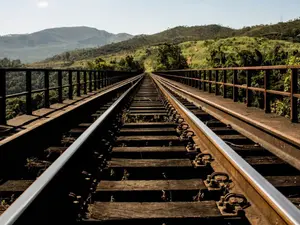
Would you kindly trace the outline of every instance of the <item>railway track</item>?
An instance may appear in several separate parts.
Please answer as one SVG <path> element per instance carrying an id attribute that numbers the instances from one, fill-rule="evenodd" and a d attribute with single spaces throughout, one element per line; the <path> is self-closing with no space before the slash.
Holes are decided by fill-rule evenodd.
<path id="1" fill-rule="evenodd" d="M 295 224 L 299 223 L 299 211 L 292 203 L 299 206 L 299 171 L 288 165 L 266 150 L 203 111 L 192 103 L 167 90 L 167 85 L 154 76 L 145 76 L 120 96 L 115 94 L 93 115 L 95 122 L 85 121 L 70 129 L 60 142 L 60 146 L 52 146 L 45 150 L 52 163 L 48 163 L 41 168 L 39 164 L 43 159 L 38 158 L 33 177 L 40 177 L 28 188 L 34 179 L 29 180 L 5 179 L 0 186 L 0 196 L 9 202 L 12 196 L 17 196 L 26 191 L 6 210 L 0 218 L 0 224 L 51 224 L 55 223 L 78 224 L 141 224 L 183 224 Z"/>

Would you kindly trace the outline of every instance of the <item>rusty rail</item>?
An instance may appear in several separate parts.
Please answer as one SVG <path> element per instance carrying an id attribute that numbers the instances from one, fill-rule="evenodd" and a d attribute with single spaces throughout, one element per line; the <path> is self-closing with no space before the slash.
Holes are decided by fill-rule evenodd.
<path id="1" fill-rule="evenodd" d="M 284 97 L 288 97 L 290 100 L 290 117 L 292 122 L 298 122 L 298 116 L 299 112 L 298 107 L 298 102 L 300 98 L 300 94 L 298 88 L 300 66 L 260 66 L 258 67 L 243 67 L 221 68 L 214 68 L 195 70 L 183 70 L 161 71 L 156 71 L 154 73 L 196 88 L 212 93 L 212 85 L 214 85 L 216 95 L 220 95 L 220 84 L 222 87 L 222 94 L 224 98 L 228 98 L 228 89 L 232 88 L 232 98 L 234 102 L 238 102 L 239 90 L 245 90 L 246 107 L 250 107 L 253 100 L 253 92 L 263 93 L 263 106 L 265 113 L 271 113 L 271 95 Z M 287 70 L 291 70 L 290 79 L 290 91 L 281 91 L 270 89 L 270 80 L 271 72 L 276 70 L 281 72 L 286 72 Z M 264 72 L 263 76 L 264 82 L 263 87 L 253 87 L 251 84 L 253 72 Z M 238 84 L 239 73 L 245 73 L 245 84 Z M 228 82 L 229 78 L 231 78 L 232 82 Z M 211 79 L 213 74 L 215 79 Z"/>
<path id="2" fill-rule="evenodd" d="M 84 70 L 74 70 L 52 69 L 39 69 L 17 68 L 1 68 L 0 71 L 0 125 L 7 125 L 7 99 L 25 96 L 26 98 L 26 106 L 25 113 L 28 115 L 32 115 L 33 108 L 32 95 L 38 93 L 44 93 L 44 107 L 49 108 L 51 104 L 50 101 L 50 90 L 54 90 L 57 91 L 58 97 L 58 103 L 63 103 L 63 90 L 68 88 L 68 99 L 73 99 L 75 93 L 78 98 L 83 94 L 94 91 L 138 74 L 139 73 L 134 72 L 112 71 Z M 25 91 L 19 93 L 7 94 L 8 90 L 7 86 L 7 75 L 11 72 L 17 72 L 25 76 Z M 37 72 L 44 77 L 44 88 L 33 90 L 32 87 L 32 80 L 33 72 Z M 55 73 L 56 75 L 57 86 L 50 87 L 49 82 L 49 77 L 50 73 Z M 67 85 L 63 85 L 63 72 L 67 73 Z M 74 87 L 76 87 L 76 94 L 74 91 Z"/>

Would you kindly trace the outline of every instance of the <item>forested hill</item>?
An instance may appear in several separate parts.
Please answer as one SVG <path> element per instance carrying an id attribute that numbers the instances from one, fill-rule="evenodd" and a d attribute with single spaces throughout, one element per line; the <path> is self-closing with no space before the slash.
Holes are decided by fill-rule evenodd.
<path id="1" fill-rule="evenodd" d="M 221 38 L 242 36 L 259 37 L 263 37 L 271 39 L 277 39 L 298 42 L 300 41 L 300 19 L 296 19 L 292 21 L 270 25 L 260 25 L 238 29 L 233 29 L 217 25 L 185 27 L 182 26 L 167 30 L 157 34 L 136 36 L 129 40 L 117 43 L 111 44 L 98 48 L 83 49 L 70 52 L 70 57 L 72 61 L 94 58 L 100 56 L 118 53 L 122 51 L 129 52 L 145 46 L 151 46 L 166 42 L 175 44 L 187 41 L 202 40 Z M 49 58 L 43 62 L 45 62 L 65 60 L 65 53 Z"/>
<path id="2" fill-rule="evenodd" d="M 165 42 L 177 44 L 182 42 L 194 40 L 202 40 L 218 38 L 224 38 L 230 36 L 234 30 L 230 28 L 223 27 L 218 25 L 209 25 L 207 26 L 201 26 L 187 27 L 181 26 L 170 29 L 156 34 L 150 35 L 142 35 L 136 36 L 126 41 L 111 44 L 98 48 L 83 49 L 70 52 L 71 56 L 70 58 L 74 61 L 91 58 L 98 57 L 98 56 L 116 53 L 123 51 L 133 51 L 139 48 L 144 46 L 148 46 L 157 45 Z M 45 62 L 52 61 L 58 61 L 65 60 L 65 54 L 61 54 L 47 59 L 46 58 Z"/>
<path id="3" fill-rule="evenodd" d="M 82 48 L 99 47 L 108 44 L 127 40 L 133 37 L 132 35 L 124 33 L 116 34 L 109 33 L 109 32 L 88 27 L 64 27 L 60 28 L 52 28 L 29 34 L 12 35 L 0 36 L 0 58 L 20 59 L 24 62 L 29 62 L 38 61 L 66 51 Z"/>

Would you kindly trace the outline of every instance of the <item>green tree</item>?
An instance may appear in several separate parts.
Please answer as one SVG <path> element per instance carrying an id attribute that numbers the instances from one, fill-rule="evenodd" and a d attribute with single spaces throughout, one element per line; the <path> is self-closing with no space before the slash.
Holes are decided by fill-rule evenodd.
<path id="1" fill-rule="evenodd" d="M 188 66 L 186 58 L 184 57 L 180 48 L 178 45 L 168 44 L 167 43 L 162 45 L 158 46 L 158 51 L 156 59 L 157 60 L 157 64 L 156 68 L 153 69 L 157 70 L 167 70 L 184 69 L 188 68 Z"/>

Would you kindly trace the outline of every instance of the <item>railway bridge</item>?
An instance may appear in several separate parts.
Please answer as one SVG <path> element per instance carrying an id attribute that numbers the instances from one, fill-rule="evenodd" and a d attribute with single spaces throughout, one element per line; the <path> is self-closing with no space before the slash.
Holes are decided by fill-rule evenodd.
<path id="1" fill-rule="evenodd" d="M 151 73 L 111 71 L 8 68 L 0 69 L 0 225 L 28 224 L 183 224 L 300 224 L 300 125 L 298 121 L 300 117 L 300 66 L 269 66 L 263 67 L 214 68 L 195 70 L 158 71 Z M 12 77 L 17 78 L 18 83 L 11 82 Z M 21 91 L 14 92 L 16 84 Z"/>

